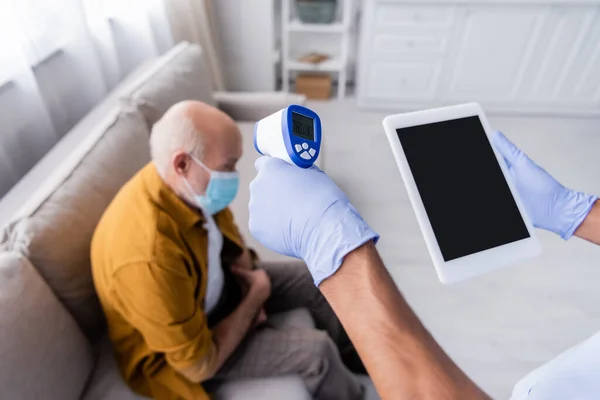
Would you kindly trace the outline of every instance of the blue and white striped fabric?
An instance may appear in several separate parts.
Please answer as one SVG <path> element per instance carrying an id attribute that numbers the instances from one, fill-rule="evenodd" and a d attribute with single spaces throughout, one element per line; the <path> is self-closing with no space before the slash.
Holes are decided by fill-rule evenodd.
<path id="1" fill-rule="evenodd" d="M 552 361 L 533 371 L 515 385 L 511 400 L 600 400 L 600 332 L 589 339 L 566 351 Z"/>

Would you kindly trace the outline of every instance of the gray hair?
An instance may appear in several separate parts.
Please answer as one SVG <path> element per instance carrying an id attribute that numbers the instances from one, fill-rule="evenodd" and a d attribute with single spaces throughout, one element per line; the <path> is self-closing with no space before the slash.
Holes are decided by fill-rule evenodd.
<path id="1" fill-rule="evenodd" d="M 193 121 L 182 112 L 176 112 L 180 110 L 169 110 L 152 128 L 150 139 L 150 150 L 152 160 L 161 176 L 165 178 L 169 168 L 169 164 L 174 153 L 179 151 L 183 151 L 200 159 L 203 159 L 203 142 L 202 135 L 195 129 Z"/>

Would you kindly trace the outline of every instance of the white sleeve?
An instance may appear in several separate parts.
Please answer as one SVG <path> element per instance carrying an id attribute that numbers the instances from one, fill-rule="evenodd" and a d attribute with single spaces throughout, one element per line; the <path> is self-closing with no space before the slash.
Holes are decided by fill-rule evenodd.
<path id="1" fill-rule="evenodd" d="M 567 399 L 588 400 L 596 400 L 600 398 L 600 332 L 589 339 L 566 351 L 553 360 L 530 373 L 515 385 L 512 395 L 510 400 L 562 400 Z"/>

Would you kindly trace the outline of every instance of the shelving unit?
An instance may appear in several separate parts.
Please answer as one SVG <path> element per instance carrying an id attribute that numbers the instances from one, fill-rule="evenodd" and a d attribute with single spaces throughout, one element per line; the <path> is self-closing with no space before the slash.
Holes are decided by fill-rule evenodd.
<path id="1" fill-rule="evenodd" d="M 324 72 L 337 73 L 338 83 L 337 97 L 341 98 L 345 97 L 347 81 L 347 73 L 350 37 L 350 30 L 352 11 L 352 0 L 338 0 L 338 7 L 342 7 L 341 20 L 328 24 L 306 24 L 293 17 L 291 12 L 296 0 L 283 0 L 282 5 L 282 39 L 281 43 L 282 57 L 281 61 L 282 71 L 283 91 L 289 92 L 290 88 L 290 76 L 292 72 Z M 340 35 L 340 53 L 332 58 L 321 63 L 316 64 L 301 62 L 291 58 L 290 53 L 290 49 L 291 33 L 297 32 Z"/>

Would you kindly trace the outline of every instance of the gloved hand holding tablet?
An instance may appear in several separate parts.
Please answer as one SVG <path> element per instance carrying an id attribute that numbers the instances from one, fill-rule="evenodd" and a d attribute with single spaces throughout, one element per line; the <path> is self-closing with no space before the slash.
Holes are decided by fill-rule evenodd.
<path id="1" fill-rule="evenodd" d="M 511 142 L 501 132 L 493 132 L 492 141 L 496 149 L 501 153 L 507 164 L 512 178 L 534 226 L 551 231 L 559 235 L 565 240 L 570 238 L 588 214 L 598 197 L 569 189 L 563 186 Z"/>
<path id="2" fill-rule="evenodd" d="M 438 276 L 443 283 L 451 283 L 466 279 L 512 263 L 536 256 L 541 250 L 528 214 L 510 177 L 508 167 L 503 159 L 492 147 L 489 137 L 492 133 L 482 109 L 477 103 L 395 115 L 386 117 L 383 122 L 385 130 Z"/>

